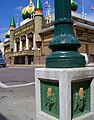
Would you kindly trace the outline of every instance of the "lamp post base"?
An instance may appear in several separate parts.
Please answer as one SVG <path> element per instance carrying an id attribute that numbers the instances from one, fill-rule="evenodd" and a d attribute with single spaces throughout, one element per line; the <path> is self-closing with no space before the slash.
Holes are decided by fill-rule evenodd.
<path id="1" fill-rule="evenodd" d="M 85 67 L 85 65 L 86 65 L 84 56 L 82 55 L 77 51 L 54 51 L 56 52 L 52 52 L 51 55 L 49 55 L 46 59 L 46 68 L 70 68 L 81 67 Z"/>

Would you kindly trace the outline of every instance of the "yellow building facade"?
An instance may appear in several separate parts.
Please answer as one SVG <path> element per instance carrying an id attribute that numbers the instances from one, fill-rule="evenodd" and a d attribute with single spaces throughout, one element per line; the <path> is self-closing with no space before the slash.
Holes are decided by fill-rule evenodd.
<path id="1" fill-rule="evenodd" d="M 34 12 L 36 13 L 32 13 L 31 18 L 27 18 L 21 22 L 19 27 L 14 29 L 10 29 L 10 37 L 6 39 L 4 43 L 4 47 L 5 57 L 7 61 L 7 64 L 13 65 L 16 64 L 23 64 L 27 65 L 34 64 L 45 64 L 45 60 L 48 55 L 50 54 L 51 50 L 48 48 L 49 44 L 49 43 L 53 37 L 54 33 L 54 14 L 44 17 L 42 13 L 42 9 L 39 11 L 38 12 L 39 8 Z M 94 62 L 94 23 L 83 19 L 82 20 L 78 13 L 72 12 L 72 16 L 74 28 L 74 31 L 76 36 L 80 42 L 81 43 L 81 47 L 79 48 L 79 52 L 88 54 L 89 62 Z"/>

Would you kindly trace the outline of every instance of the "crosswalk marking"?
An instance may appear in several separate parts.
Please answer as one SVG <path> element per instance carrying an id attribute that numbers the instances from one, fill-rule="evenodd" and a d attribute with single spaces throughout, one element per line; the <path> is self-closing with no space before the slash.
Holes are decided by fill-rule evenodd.
<path id="1" fill-rule="evenodd" d="M 18 87 L 27 86 L 35 84 L 35 82 L 28 83 L 24 84 L 14 85 L 9 85 L 9 86 L 1 82 L 0 83 L 0 87 L 3 88 L 11 88 Z"/>

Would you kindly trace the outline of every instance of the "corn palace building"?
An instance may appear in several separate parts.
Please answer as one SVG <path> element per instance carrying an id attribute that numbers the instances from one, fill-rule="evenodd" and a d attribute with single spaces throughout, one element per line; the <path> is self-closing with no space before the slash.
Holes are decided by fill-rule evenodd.
<path id="1" fill-rule="evenodd" d="M 49 43 L 53 37 L 54 33 L 54 14 L 47 14 L 45 18 L 42 13 L 42 10 L 43 12 L 41 1 L 39 0 L 37 0 L 36 5 L 35 7 L 32 0 L 30 0 L 30 1 L 29 5 L 25 7 L 22 11 L 22 16 L 23 20 L 20 24 L 20 26 L 16 28 L 15 24 L 14 17 L 12 17 L 9 30 L 6 34 L 6 38 L 4 42 L 4 48 L 5 56 L 7 63 L 8 64 L 12 65 L 17 64 L 23 64 L 27 65 L 32 64 L 45 64 L 45 60 L 48 55 L 50 54 L 51 50 L 48 48 L 49 44 Z M 77 6 L 76 2 L 72 1 L 71 2 L 72 16 L 74 28 L 74 31 L 76 36 L 80 42 L 81 43 L 81 47 L 79 48 L 79 52 L 83 53 L 87 53 L 89 60 L 89 62 L 94 62 L 94 23 L 81 18 L 81 17 L 77 12 L 76 14 Z"/>

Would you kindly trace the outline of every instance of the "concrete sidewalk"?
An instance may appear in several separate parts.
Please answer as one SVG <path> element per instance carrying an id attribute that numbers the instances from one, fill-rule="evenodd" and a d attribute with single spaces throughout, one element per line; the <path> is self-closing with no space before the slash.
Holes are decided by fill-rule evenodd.
<path id="1" fill-rule="evenodd" d="M 34 85 L 30 85 L 32 86 L 27 86 L 14 88 L 10 88 L 6 89 L 0 88 L 0 120 L 36 120 L 36 116 L 35 103 L 35 89 Z"/>

